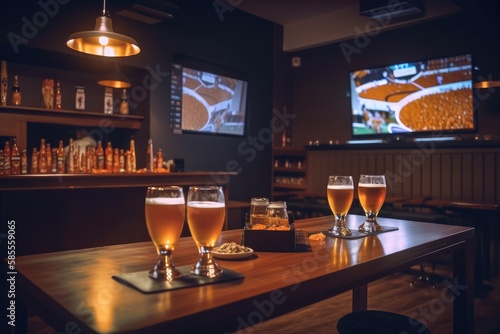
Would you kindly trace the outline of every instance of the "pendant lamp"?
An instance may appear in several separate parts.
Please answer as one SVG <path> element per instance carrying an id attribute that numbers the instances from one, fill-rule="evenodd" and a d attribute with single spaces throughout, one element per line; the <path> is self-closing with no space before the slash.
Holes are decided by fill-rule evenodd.
<path id="1" fill-rule="evenodd" d="M 103 76 L 102 80 L 98 80 L 98 84 L 106 87 L 119 88 L 128 88 L 132 86 L 128 78 L 121 71 L 117 61 L 114 61 L 113 65 L 110 71 Z"/>
<path id="2" fill-rule="evenodd" d="M 104 0 L 102 16 L 97 18 L 94 30 L 78 32 L 72 34 L 68 37 L 67 46 L 74 50 L 88 54 L 109 57 L 122 57 L 135 55 L 139 53 L 140 49 L 136 40 L 128 36 L 113 32 L 112 21 L 106 8 L 106 0 Z"/>

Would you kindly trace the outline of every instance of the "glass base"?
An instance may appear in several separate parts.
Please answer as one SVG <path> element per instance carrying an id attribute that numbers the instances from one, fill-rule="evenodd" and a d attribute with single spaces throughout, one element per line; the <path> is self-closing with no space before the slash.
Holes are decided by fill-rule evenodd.
<path id="1" fill-rule="evenodd" d="M 370 233 L 374 232 L 383 231 L 383 227 L 379 225 L 377 221 L 368 221 L 368 220 L 358 227 L 358 231 L 364 233 Z"/>
<path id="2" fill-rule="evenodd" d="M 200 261 L 192 267 L 190 271 L 193 274 L 199 276 L 204 276 L 212 278 L 217 276 L 221 274 L 224 270 L 217 265 L 219 264 L 214 263 L 207 265 L 205 265 Z"/>
<path id="3" fill-rule="evenodd" d="M 351 236 L 352 234 L 352 233 L 348 227 L 335 225 L 330 229 L 326 232 L 329 234 L 334 236 L 338 236 L 342 237 Z"/>
<path id="4" fill-rule="evenodd" d="M 160 256 L 158 262 L 153 269 L 148 272 L 148 276 L 154 279 L 170 281 L 178 278 L 182 276 L 182 274 L 174 265 L 172 261 L 171 256 Z"/>
<path id="5" fill-rule="evenodd" d="M 195 275 L 200 276 L 204 276 L 212 278 L 220 275 L 223 271 L 223 269 L 219 267 L 219 265 L 214 261 L 212 252 L 210 248 L 206 248 L 200 245 L 200 258 L 198 262 L 191 268 L 190 272 Z"/>
<path id="6" fill-rule="evenodd" d="M 334 225 L 331 229 L 326 232 L 329 234 L 335 236 L 344 237 L 353 235 L 349 228 L 346 227 L 346 215 L 339 214 L 335 214 L 335 221 Z"/>

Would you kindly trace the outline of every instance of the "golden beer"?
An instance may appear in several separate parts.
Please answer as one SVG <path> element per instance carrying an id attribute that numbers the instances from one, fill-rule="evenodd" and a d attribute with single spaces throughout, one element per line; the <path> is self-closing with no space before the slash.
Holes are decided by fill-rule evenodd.
<path id="1" fill-rule="evenodd" d="M 189 229 L 194 240 L 199 246 L 214 247 L 216 243 L 224 224 L 225 216 L 225 204 L 218 202 L 194 201 L 192 202 L 188 202 L 187 209 L 187 214 Z"/>
<path id="2" fill-rule="evenodd" d="M 184 198 L 146 198 L 145 209 L 146 224 L 150 237 L 157 248 L 173 250 L 177 241 L 180 237 L 183 228 L 185 217 L 185 209 Z"/>
<path id="3" fill-rule="evenodd" d="M 354 193 L 354 187 L 351 185 L 327 185 L 327 197 L 329 205 L 333 213 L 337 215 L 346 215 L 348 212 L 352 204 Z"/>
<path id="4" fill-rule="evenodd" d="M 384 202 L 386 194 L 386 188 L 385 184 L 358 184 L 358 194 L 360 203 L 363 208 L 365 212 L 369 212 L 378 213 L 382 206 Z"/>

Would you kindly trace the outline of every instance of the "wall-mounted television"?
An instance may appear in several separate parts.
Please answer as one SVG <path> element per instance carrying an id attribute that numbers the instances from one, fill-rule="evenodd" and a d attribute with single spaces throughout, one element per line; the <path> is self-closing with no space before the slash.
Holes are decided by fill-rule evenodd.
<path id="1" fill-rule="evenodd" d="M 435 133 L 451 134 L 456 133 L 475 132 L 477 125 L 477 117 L 474 106 L 472 58 L 470 54 L 453 56 L 367 68 L 350 72 L 350 88 L 353 138 L 403 136 L 423 136 Z"/>
<path id="2" fill-rule="evenodd" d="M 171 75 L 171 93 L 170 120 L 174 133 L 193 133 L 236 136 L 244 136 L 247 122 L 247 98 L 248 82 L 241 73 L 198 61 L 184 59 L 173 63 Z"/>

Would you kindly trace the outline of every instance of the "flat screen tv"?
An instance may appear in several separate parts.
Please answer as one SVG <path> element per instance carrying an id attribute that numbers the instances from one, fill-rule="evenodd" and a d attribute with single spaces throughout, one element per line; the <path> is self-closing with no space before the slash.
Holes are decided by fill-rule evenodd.
<path id="1" fill-rule="evenodd" d="M 352 134 L 354 139 L 374 137 L 381 138 L 393 136 L 422 136 L 439 133 L 446 134 L 472 132 L 476 131 L 477 120 L 474 106 L 472 82 L 472 58 L 470 54 L 417 61 L 363 69 L 350 72 L 350 84 L 352 120 Z"/>
<path id="2" fill-rule="evenodd" d="M 201 62 L 185 61 L 173 63 L 171 77 L 171 98 L 170 119 L 174 133 L 194 133 L 218 135 L 241 136 L 245 135 L 247 115 L 247 94 L 248 84 L 241 74 L 220 67 L 208 65 Z"/>

